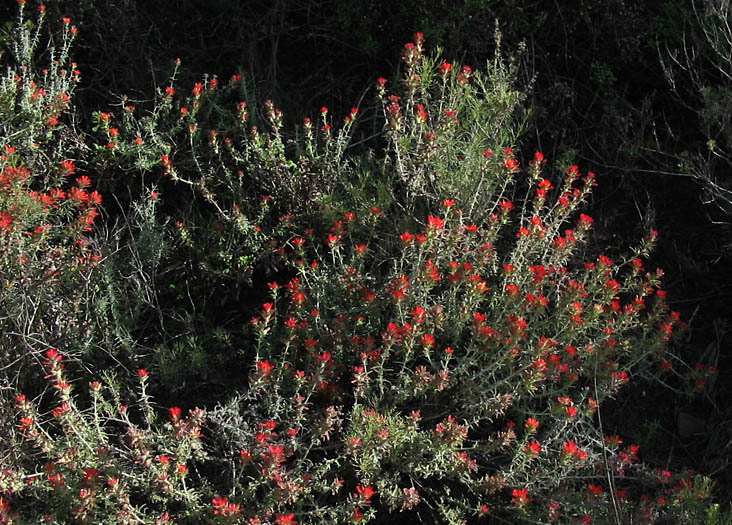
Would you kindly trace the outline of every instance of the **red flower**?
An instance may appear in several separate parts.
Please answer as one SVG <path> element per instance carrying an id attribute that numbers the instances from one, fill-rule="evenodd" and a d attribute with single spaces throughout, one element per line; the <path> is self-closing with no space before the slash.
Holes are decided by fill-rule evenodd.
<path id="1" fill-rule="evenodd" d="M 424 322 L 427 311 L 423 307 L 418 305 L 410 312 L 412 316 L 415 323 L 420 323 Z"/>
<path id="2" fill-rule="evenodd" d="M 169 417 L 170 421 L 174 423 L 181 419 L 182 415 L 182 410 L 180 407 L 174 406 L 169 409 Z"/>
<path id="3" fill-rule="evenodd" d="M 295 513 L 291 513 L 286 515 L 282 515 L 276 514 L 276 525 L 297 525 L 297 521 L 294 519 Z"/>
<path id="4" fill-rule="evenodd" d="M 391 282 L 389 287 L 391 292 L 395 299 L 400 300 L 406 298 L 406 290 L 408 290 L 410 286 L 409 279 L 407 276 L 401 276 Z"/>
<path id="5" fill-rule="evenodd" d="M 214 515 L 231 516 L 239 514 L 241 511 L 240 505 L 234 504 L 228 502 L 228 498 L 224 497 L 220 497 L 216 498 L 213 498 L 212 501 Z"/>
<path id="6" fill-rule="evenodd" d="M 259 372 L 261 373 L 262 377 L 268 377 L 272 371 L 275 367 L 267 360 L 260 362 L 256 362 L 256 366 Z"/>
<path id="7" fill-rule="evenodd" d="M 540 425 L 539 421 L 532 417 L 529 417 L 525 422 L 525 428 L 530 432 L 535 432 L 538 428 Z"/>
<path id="8" fill-rule="evenodd" d="M 442 217 L 428 216 L 427 225 L 428 229 L 440 230 L 444 227 L 445 221 Z"/>
<path id="9" fill-rule="evenodd" d="M 71 175 L 75 174 L 75 165 L 73 160 L 65 160 L 61 162 L 61 170 L 67 175 Z"/>
<path id="10" fill-rule="evenodd" d="M 603 490 L 602 486 L 590 484 L 588 486 L 588 491 L 593 495 L 598 496 L 602 494 Z"/>
<path id="11" fill-rule="evenodd" d="M 514 207 L 513 203 L 509 200 L 502 200 L 499 204 L 502 213 L 507 213 L 513 210 L 515 208 Z"/>
<path id="12" fill-rule="evenodd" d="M 513 503 L 521 507 L 534 500 L 528 497 L 528 488 L 523 489 L 513 489 L 512 494 L 512 503 Z"/>
<path id="13" fill-rule="evenodd" d="M 604 255 L 600 255 L 598 258 L 598 261 L 601 266 L 608 267 L 612 266 L 613 263 L 611 259 Z"/>
<path id="14" fill-rule="evenodd" d="M 524 450 L 528 453 L 533 456 L 537 456 L 541 453 L 542 449 L 541 444 L 536 441 L 531 441 L 525 446 Z"/>
<path id="15" fill-rule="evenodd" d="M 47 350 L 45 354 L 47 358 L 50 363 L 60 363 L 62 359 L 62 354 L 61 354 L 55 349 L 51 348 Z"/>
<path id="16" fill-rule="evenodd" d="M 377 491 L 375 490 L 369 485 L 365 487 L 358 485 L 356 488 L 356 492 L 359 498 L 363 498 L 366 503 L 370 503 L 372 497 L 377 494 Z"/>
<path id="17" fill-rule="evenodd" d="M 53 409 L 52 413 L 54 417 L 61 417 L 70 411 L 70 405 L 66 402 L 62 402 L 61 405 Z"/>
<path id="18" fill-rule="evenodd" d="M 572 455 L 576 454 L 579 449 L 578 448 L 576 444 L 573 440 L 570 440 L 570 441 L 563 443 L 562 447 L 563 449 L 563 455 Z"/>
<path id="19" fill-rule="evenodd" d="M 594 221 L 595 220 L 591 217 L 585 214 L 581 214 L 580 217 L 580 226 L 588 227 L 592 225 Z"/>

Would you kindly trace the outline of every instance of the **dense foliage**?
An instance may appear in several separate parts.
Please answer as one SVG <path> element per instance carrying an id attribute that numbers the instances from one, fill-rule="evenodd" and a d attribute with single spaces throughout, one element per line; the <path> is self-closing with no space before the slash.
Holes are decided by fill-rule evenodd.
<path id="1" fill-rule="evenodd" d="M 243 5 L 182 3 L 156 41 L 142 29 L 155 3 L 110 2 L 115 21 L 92 2 L 54 2 L 49 8 L 21 0 L 2 36 L 4 76 L 0 79 L 0 404 L 2 459 L 0 470 L 0 519 L 4 523 L 230 523 L 473 522 L 726 523 L 730 434 L 725 396 L 724 313 L 704 309 L 700 322 L 683 305 L 685 265 L 701 264 L 678 259 L 667 286 L 657 264 L 674 221 L 656 199 L 685 189 L 637 180 L 637 172 L 676 174 L 710 196 L 722 240 L 730 201 L 726 182 L 716 177 L 729 163 L 729 13 L 725 7 L 575 3 L 572 19 L 539 2 L 534 8 L 471 1 L 447 10 L 438 2 L 405 3 L 396 15 L 424 30 L 399 50 L 390 79 L 355 70 L 390 54 L 397 31 L 381 23 L 385 5 L 368 1 L 308 22 L 315 45 L 297 31 L 303 14 L 325 2 L 258 6 L 228 42 L 212 38 L 244 17 Z M 622 56 L 653 62 L 667 98 L 628 96 Z M 660 119 L 673 96 L 700 125 L 683 133 L 685 149 L 674 143 L 677 123 Z M 589 80 L 567 79 L 557 27 Z M 191 27 L 206 21 L 219 31 L 202 38 L 215 61 L 200 56 Z M 716 335 L 704 355 L 693 355 L 695 325 Z M 246 66 L 231 56 L 239 42 L 249 43 Z M 699 457 L 676 455 L 663 433 Z M 620 56 L 600 44 L 603 35 L 626 52 Z M 640 220 L 624 211 L 632 204 L 645 209 Z M 469 65 L 445 58 L 462 54 L 475 60 Z M 319 39 L 350 44 L 335 51 Z M 328 76 L 351 59 L 341 79 Z M 648 42 L 630 38 L 641 25 Z M 430 37 L 446 49 L 427 50 Z M 676 38 L 681 26 L 693 39 Z M 488 13 L 504 23 L 485 24 Z"/>

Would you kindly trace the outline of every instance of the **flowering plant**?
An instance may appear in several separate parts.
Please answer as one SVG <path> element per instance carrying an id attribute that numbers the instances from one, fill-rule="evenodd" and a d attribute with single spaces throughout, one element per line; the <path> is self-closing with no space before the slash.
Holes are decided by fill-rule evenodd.
<path id="1" fill-rule="evenodd" d="M 603 428 L 602 406 L 630 381 L 664 374 L 668 343 L 681 325 L 677 314 L 668 311 L 659 272 L 643 269 L 657 234 L 650 232 L 629 255 L 611 257 L 588 250 L 594 220 L 580 211 L 597 178 L 573 165 L 558 177 L 545 174 L 545 158 L 539 153 L 524 167 L 501 133 L 521 97 L 509 88 L 507 72 L 497 54 L 490 76 L 424 56 L 421 34 L 404 49 L 405 70 L 398 95 L 387 90 L 387 81 L 377 81 L 388 143 L 376 160 L 349 159 L 344 152 L 358 111 L 352 110 L 340 131 L 333 130 L 323 107 L 319 131 L 306 120 L 303 140 L 292 153 L 282 135 L 282 117 L 270 102 L 264 105 L 269 132 L 250 126 L 247 105 L 220 117 L 232 127 L 202 136 L 203 123 L 216 120 L 218 83 L 209 78 L 181 105 L 171 85 L 152 114 L 138 119 L 127 106 L 117 128 L 112 114 L 96 113 L 97 132 L 103 135 L 92 164 L 107 178 L 115 165 L 141 174 L 143 192 L 130 200 L 144 227 L 127 228 L 135 243 L 161 223 L 160 241 L 195 251 L 242 240 L 244 245 L 215 253 L 219 266 L 197 265 L 211 282 L 226 283 L 226 273 L 240 271 L 255 285 L 255 259 L 264 253 L 276 255 L 275 275 L 256 282 L 267 298 L 255 305 L 235 366 L 247 383 L 204 409 L 158 408 L 150 392 L 161 356 L 126 356 L 128 361 L 150 359 L 151 368 L 138 368 L 133 387 L 120 369 L 82 389 L 69 373 L 83 375 L 88 362 L 68 359 L 63 349 L 45 348 L 43 366 L 51 393 L 17 394 L 12 464 L 0 470 L 0 520 L 7 524 L 40 521 L 96 523 L 218 523 L 275 524 L 385 521 L 401 512 L 425 522 L 466 523 L 490 516 L 514 522 L 695 520 L 707 514 L 708 479 L 650 468 L 641 461 L 643 451 Z M 9 182 L 2 195 L 14 203 L 29 201 L 24 218 L 53 216 L 62 231 L 73 231 L 98 203 L 82 177 L 72 186 L 69 210 L 32 195 L 23 178 Z M 182 186 L 196 191 L 189 222 L 168 230 L 160 195 Z M 349 195 L 347 177 L 367 168 L 375 186 L 388 189 L 387 196 Z M 2 243 L 27 251 L 28 225 L 16 231 L 16 209 Z M 183 267 L 170 254 L 154 259 L 159 266 Z M 111 262 L 104 268 L 120 281 L 129 276 Z M 156 279 L 143 279 L 156 298 L 163 297 Z M 323 199 L 301 204 L 314 184 Z M 226 230 L 209 244 L 199 233 Z M 202 300 L 209 295 L 189 286 L 186 292 Z M 198 391 L 184 399 L 194 408 Z"/>

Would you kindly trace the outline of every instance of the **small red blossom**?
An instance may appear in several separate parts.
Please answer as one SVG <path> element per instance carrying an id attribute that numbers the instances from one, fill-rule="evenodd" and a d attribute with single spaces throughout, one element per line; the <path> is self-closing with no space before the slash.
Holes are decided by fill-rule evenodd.
<path id="1" fill-rule="evenodd" d="M 515 208 L 514 207 L 513 203 L 509 200 L 502 200 L 499 204 L 500 209 L 502 213 L 507 213 L 513 210 Z"/>
<path id="2" fill-rule="evenodd" d="M 168 416 L 171 422 L 175 423 L 176 422 L 181 419 L 182 415 L 182 410 L 180 407 L 174 406 L 169 409 L 169 413 Z"/>
<path id="3" fill-rule="evenodd" d="M 229 516 L 233 516 L 237 515 L 241 513 L 240 505 L 231 503 L 229 503 L 228 498 L 224 497 L 212 498 L 213 511 L 214 515 Z"/>
<path id="4" fill-rule="evenodd" d="M 70 406 L 68 402 L 62 402 L 60 405 L 52 410 L 52 415 L 55 417 L 59 418 L 66 414 L 71 410 Z"/>
<path id="5" fill-rule="evenodd" d="M 295 515 L 294 513 L 290 513 L 285 515 L 276 514 L 276 525 L 297 525 L 297 521 L 294 519 Z"/>
<path id="6" fill-rule="evenodd" d="M 432 216 L 428 216 L 427 225 L 427 230 L 433 230 L 438 231 L 442 229 L 445 225 L 445 221 L 443 218 L 439 217 Z"/>
<path id="7" fill-rule="evenodd" d="M 524 449 L 528 454 L 532 456 L 536 456 L 540 454 L 542 450 L 541 444 L 536 441 L 532 441 L 528 443 L 527 443 Z"/>
<path id="8" fill-rule="evenodd" d="M 580 225 L 582 225 L 588 227 L 592 225 L 594 221 L 595 220 L 591 217 L 585 214 L 581 214 L 580 217 Z"/>
<path id="9" fill-rule="evenodd" d="M 363 499 L 366 503 L 370 503 L 372 497 L 377 494 L 377 491 L 373 489 L 370 485 L 363 487 L 362 488 L 359 484 L 356 488 L 356 492 L 359 499 Z"/>
<path id="10" fill-rule="evenodd" d="M 512 503 L 520 507 L 524 506 L 534 500 L 528 497 L 528 487 L 523 489 L 513 489 L 512 494 Z"/>
<path id="11" fill-rule="evenodd" d="M 525 422 L 525 428 L 530 432 L 535 432 L 539 428 L 540 424 L 538 420 L 532 417 L 529 417 Z"/>
<path id="12" fill-rule="evenodd" d="M 75 174 L 75 170 L 76 170 L 75 164 L 73 160 L 65 160 L 61 162 L 61 170 L 64 174 L 68 175 L 72 175 Z"/>
<path id="13" fill-rule="evenodd" d="M 55 349 L 51 348 L 47 350 L 45 354 L 47 359 L 49 363 L 53 364 L 57 364 L 61 362 L 62 358 L 62 354 Z"/>
<path id="14" fill-rule="evenodd" d="M 258 361 L 255 363 L 258 371 L 262 377 L 268 377 L 275 367 L 267 360 L 264 361 Z"/>

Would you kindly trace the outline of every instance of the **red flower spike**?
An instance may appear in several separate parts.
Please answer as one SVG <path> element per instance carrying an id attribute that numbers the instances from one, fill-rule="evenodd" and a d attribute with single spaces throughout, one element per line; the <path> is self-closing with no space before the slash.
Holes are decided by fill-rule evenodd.
<path id="1" fill-rule="evenodd" d="M 526 444 L 524 451 L 525 450 L 529 455 L 533 456 L 537 456 L 541 453 L 542 449 L 541 445 L 536 441 L 532 441 Z"/>
<path id="2" fill-rule="evenodd" d="M 62 354 L 57 351 L 56 349 L 51 348 L 47 350 L 45 354 L 49 362 L 54 363 L 60 363 L 62 359 Z"/>
<path id="3" fill-rule="evenodd" d="M 256 362 L 257 371 L 258 370 L 262 377 L 268 377 L 275 367 L 268 361 L 270 360 L 266 360 L 261 362 Z"/>
<path id="4" fill-rule="evenodd" d="M 528 497 L 528 487 L 523 489 L 513 489 L 512 494 L 512 503 L 520 507 L 524 506 L 534 500 Z"/>
<path id="5" fill-rule="evenodd" d="M 432 216 L 428 216 L 427 225 L 427 229 L 439 231 L 443 228 L 445 224 L 445 220 L 443 218 L 439 217 Z"/>
<path id="6" fill-rule="evenodd" d="M 169 410 L 169 417 L 170 421 L 174 423 L 181 419 L 182 415 L 182 410 L 180 407 L 174 406 L 176 407 L 171 407 Z"/>
<path id="7" fill-rule="evenodd" d="M 365 487 L 358 485 L 356 488 L 356 492 L 360 500 L 362 497 L 366 503 L 370 503 L 372 497 L 377 494 L 377 491 L 375 490 L 369 485 Z"/>

